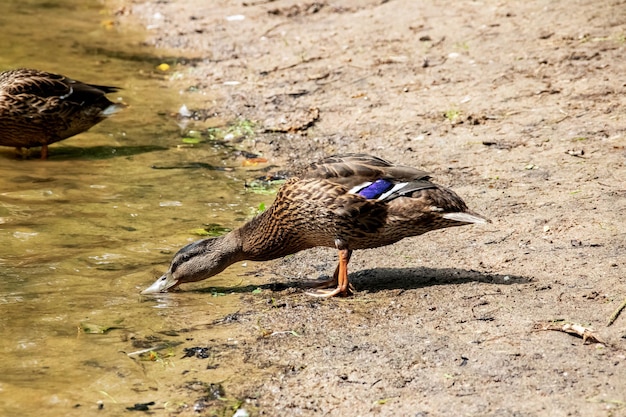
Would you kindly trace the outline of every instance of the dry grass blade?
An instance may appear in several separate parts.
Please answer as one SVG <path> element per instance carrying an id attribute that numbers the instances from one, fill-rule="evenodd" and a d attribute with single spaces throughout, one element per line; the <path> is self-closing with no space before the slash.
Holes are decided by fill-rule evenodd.
<path id="1" fill-rule="evenodd" d="M 607 327 L 612 325 L 626 307 L 626 298 L 622 303 L 613 313 L 610 317 L 608 323 L 607 322 Z"/>

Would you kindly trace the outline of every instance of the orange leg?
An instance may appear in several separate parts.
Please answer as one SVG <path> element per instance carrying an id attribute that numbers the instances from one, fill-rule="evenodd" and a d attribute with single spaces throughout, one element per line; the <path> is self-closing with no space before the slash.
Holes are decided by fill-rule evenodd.
<path id="1" fill-rule="evenodd" d="M 318 288 L 327 288 L 334 285 L 338 286 L 334 289 L 319 289 L 313 292 L 308 292 L 307 294 L 312 296 L 326 298 L 332 297 L 338 295 L 346 296 L 352 293 L 352 287 L 349 282 L 348 277 L 348 265 L 352 252 L 350 249 L 340 249 L 338 254 L 339 256 L 339 262 L 332 279 L 319 283 Z"/>
<path id="2" fill-rule="evenodd" d="M 48 146 L 47 144 L 43 144 L 41 148 L 41 158 L 42 160 L 46 160 L 48 156 Z"/>

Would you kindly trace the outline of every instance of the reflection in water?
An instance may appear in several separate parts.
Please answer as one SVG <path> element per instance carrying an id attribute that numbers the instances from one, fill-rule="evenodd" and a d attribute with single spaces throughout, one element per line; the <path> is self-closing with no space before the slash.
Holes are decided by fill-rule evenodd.
<path id="1" fill-rule="evenodd" d="M 155 60 L 125 60 L 129 56 L 143 56 L 146 51 L 131 52 L 130 47 L 137 42 L 134 34 L 116 32 L 101 25 L 100 3 L 66 0 L 58 2 L 6 0 L 0 3 L 0 24 L 4 30 L 0 42 L 0 70 L 22 66 L 57 72 L 88 82 L 122 86 L 118 96 L 131 107 L 89 131 L 50 147 L 49 161 L 16 159 L 11 148 L 0 148 L 0 354 L 0 415 L 82 415 L 97 410 L 97 401 L 104 400 L 108 411 L 125 411 L 123 406 L 151 399 L 158 385 L 155 367 L 145 367 L 138 357 L 126 354 L 146 348 L 136 342 L 190 321 L 201 308 L 203 321 L 210 322 L 236 308 L 237 296 L 213 297 L 203 293 L 167 294 L 146 300 L 137 294 L 166 268 L 173 252 L 194 237 L 188 232 L 210 222 L 233 227 L 248 216 L 262 199 L 243 193 L 243 174 L 224 168 L 224 149 L 207 145 L 179 149 L 180 139 L 179 128 L 167 115 L 185 100 L 194 100 L 169 89 L 159 78 L 142 76 L 153 72 Z M 105 330 L 101 333 L 87 334 L 80 325 L 85 323 Z M 115 48 L 127 48 L 116 57 Z M 105 57 L 97 51 L 110 51 Z"/>

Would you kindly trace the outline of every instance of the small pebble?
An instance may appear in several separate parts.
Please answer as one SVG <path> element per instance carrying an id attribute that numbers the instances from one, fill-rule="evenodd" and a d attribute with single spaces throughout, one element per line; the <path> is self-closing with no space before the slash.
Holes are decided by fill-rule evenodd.
<path id="1" fill-rule="evenodd" d="M 249 413 L 245 410 L 246 409 L 240 408 L 233 414 L 233 417 L 249 417 Z"/>
<path id="2" fill-rule="evenodd" d="M 230 15 L 232 16 L 227 16 L 226 19 L 228 21 L 241 21 L 245 19 L 245 16 L 243 15 Z"/>

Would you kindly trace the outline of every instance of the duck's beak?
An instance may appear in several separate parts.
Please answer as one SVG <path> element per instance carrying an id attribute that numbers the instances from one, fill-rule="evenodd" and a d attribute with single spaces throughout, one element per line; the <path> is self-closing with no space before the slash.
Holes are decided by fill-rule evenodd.
<path id="1" fill-rule="evenodd" d="M 169 289 L 174 287 L 178 284 L 178 280 L 173 277 L 171 273 L 166 273 L 159 278 L 150 286 L 141 292 L 141 294 L 152 294 L 156 293 L 165 292 Z"/>

